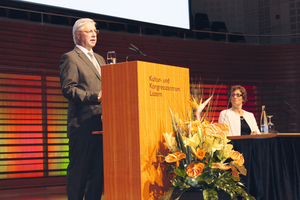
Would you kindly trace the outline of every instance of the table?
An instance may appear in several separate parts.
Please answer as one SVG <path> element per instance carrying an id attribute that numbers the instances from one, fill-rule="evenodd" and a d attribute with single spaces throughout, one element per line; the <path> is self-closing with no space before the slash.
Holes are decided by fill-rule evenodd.
<path id="1" fill-rule="evenodd" d="M 234 150 L 238 151 L 243 154 L 245 161 L 245 166 L 247 170 L 247 176 L 242 178 L 242 180 L 245 184 L 247 192 L 253 196 L 258 200 L 300 200 L 300 133 L 279 133 L 277 134 L 251 135 L 243 136 L 231 136 L 227 138 L 232 141 Z"/>

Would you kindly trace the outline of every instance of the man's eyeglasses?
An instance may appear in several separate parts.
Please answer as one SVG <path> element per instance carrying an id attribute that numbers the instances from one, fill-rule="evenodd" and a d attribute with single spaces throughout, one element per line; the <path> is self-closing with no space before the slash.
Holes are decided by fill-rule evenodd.
<path id="1" fill-rule="evenodd" d="M 89 31 L 77 31 L 80 32 L 84 32 L 88 34 L 95 33 L 95 34 L 99 34 L 99 30 L 91 30 Z"/>
<path id="2" fill-rule="evenodd" d="M 232 92 L 231 97 L 235 97 L 235 96 L 239 97 L 243 96 L 243 94 L 237 93 L 233 93 Z"/>

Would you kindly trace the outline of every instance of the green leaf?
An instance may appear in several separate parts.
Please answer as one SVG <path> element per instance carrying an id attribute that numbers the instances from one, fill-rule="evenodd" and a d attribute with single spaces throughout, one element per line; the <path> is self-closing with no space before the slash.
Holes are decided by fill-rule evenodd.
<path id="1" fill-rule="evenodd" d="M 208 184 L 209 184 L 213 183 L 214 179 L 210 178 L 206 178 L 204 181 Z"/>
<path id="2" fill-rule="evenodd" d="M 179 169 L 177 167 L 174 171 L 175 174 L 181 177 L 185 177 L 185 173 L 186 174 L 184 169 Z"/>
<path id="3" fill-rule="evenodd" d="M 191 162 L 191 155 L 192 151 L 191 153 L 191 147 L 189 146 L 187 146 L 186 151 L 186 157 L 187 163 L 185 164 L 189 165 Z"/>
<path id="4" fill-rule="evenodd" d="M 183 179 L 182 177 L 177 177 L 179 176 L 175 177 L 174 176 L 173 180 L 169 181 L 171 182 L 173 186 L 178 187 L 182 186 L 184 184 Z"/>
<path id="5" fill-rule="evenodd" d="M 170 188 L 166 193 L 166 194 L 160 197 L 159 200 L 170 200 L 171 197 L 175 188 L 176 187 L 170 187 Z"/>
<path id="6" fill-rule="evenodd" d="M 191 186 L 185 183 L 184 183 L 178 188 L 183 189 L 187 189 L 191 187 Z"/>
<path id="7" fill-rule="evenodd" d="M 172 110 L 169 108 L 170 111 L 172 124 L 173 130 L 175 133 L 177 130 L 177 128 L 174 117 Z"/>
<path id="8" fill-rule="evenodd" d="M 184 189 L 184 191 L 183 189 L 179 195 L 175 200 L 179 200 L 183 194 L 183 193 L 187 191 L 187 189 Z"/>
<path id="9" fill-rule="evenodd" d="M 203 199 L 206 200 L 218 200 L 218 194 L 216 190 L 214 189 L 206 188 L 208 189 L 204 189 L 203 192 Z"/>
<path id="10" fill-rule="evenodd" d="M 186 155 L 187 155 L 187 149 L 185 148 L 183 140 L 181 135 L 179 131 L 177 130 L 175 133 L 175 137 L 177 141 L 178 139 L 179 144 L 178 145 L 179 149 Z"/>

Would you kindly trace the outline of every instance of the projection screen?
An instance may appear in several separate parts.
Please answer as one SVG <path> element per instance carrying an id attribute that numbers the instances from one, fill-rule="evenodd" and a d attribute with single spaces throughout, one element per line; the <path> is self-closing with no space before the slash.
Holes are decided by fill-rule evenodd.
<path id="1" fill-rule="evenodd" d="M 190 29 L 189 10 L 189 0 L 123 0 L 86 0 L 82 1 L 66 0 L 17 0 L 20 2 L 25 2 L 48 6 L 80 11 L 108 16 L 136 21 L 177 28 L 186 29 Z"/>

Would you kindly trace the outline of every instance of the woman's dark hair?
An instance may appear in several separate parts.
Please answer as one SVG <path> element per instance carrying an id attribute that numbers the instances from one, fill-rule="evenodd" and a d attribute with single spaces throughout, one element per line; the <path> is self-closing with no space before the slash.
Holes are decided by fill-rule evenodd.
<path id="1" fill-rule="evenodd" d="M 232 87 L 230 91 L 230 93 L 229 100 L 231 97 L 231 95 L 234 91 L 239 90 L 240 90 L 242 94 L 243 102 L 244 104 L 247 100 L 247 94 L 246 90 L 243 86 L 239 85 L 236 85 Z"/>

